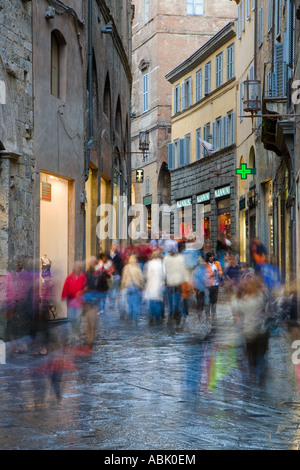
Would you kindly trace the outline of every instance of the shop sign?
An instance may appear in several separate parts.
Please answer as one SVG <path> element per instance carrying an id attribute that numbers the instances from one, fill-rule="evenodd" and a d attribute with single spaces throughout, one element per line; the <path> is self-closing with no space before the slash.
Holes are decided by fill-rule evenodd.
<path id="1" fill-rule="evenodd" d="M 230 184 L 229 186 L 223 187 L 215 190 L 215 198 L 224 197 L 222 196 L 230 195 Z"/>
<path id="2" fill-rule="evenodd" d="M 144 170 L 142 169 L 137 169 L 136 172 L 136 183 L 143 183 L 144 181 Z"/>
<path id="3" fill-rule="evenodd" d="M 197 204 L 200 203 L 204 203 L 202 202 L 209 201 L 210 199 L 210 192 L 205 192 L 207 193 L 203 193 L 197 196 L 197 201 L 196 199 Z"/>
<path id="4" fill-rule="evenodd" d="M 41 199 L 47 201 L 51 202 L 51 184 L 43 182 L 42 183 L 42 194 Z"/>
<path id="5" fill-rule="evenodd" d="M 146 205 L 151 205 L 152 203 L 152 195 L 148 195 L 150 196 L 145 196 L 143 199 L 143 204 Z"/>
<path id="6" fill-rule="evenodd" d="M 191 198 L 187 198 L 187 199 L 177 201 L 177 208 L 185 207 L 188 206 L 192 205 L 192 200 Z"/>

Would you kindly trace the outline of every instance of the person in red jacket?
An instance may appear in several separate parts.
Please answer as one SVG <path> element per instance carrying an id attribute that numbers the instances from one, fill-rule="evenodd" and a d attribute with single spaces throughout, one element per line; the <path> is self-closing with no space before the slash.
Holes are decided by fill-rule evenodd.
<path id="1" fill-rule="evenodd" d="M 78 340 L 79 338 L 81 326 L 81 317 L 83 305 L 83 293 L 86 287 L 87 283 L 87 279 L 84 271 L 84 267 L 82 262 L 78 261 L 74 264 L 73 270 L 67 277 L 64 283 L 62 291 L 62 300 L 67 300 L 67 308 L 68 318 L 70 321 L 71 330 L 70 333 L 70 338 L 71 342 Z"/>

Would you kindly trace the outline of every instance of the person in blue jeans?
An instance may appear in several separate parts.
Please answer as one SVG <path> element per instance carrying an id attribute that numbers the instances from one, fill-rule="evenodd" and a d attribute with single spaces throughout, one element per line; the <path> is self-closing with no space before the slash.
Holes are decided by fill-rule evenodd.
<path id="1" fill-rule="evenodd" d="M 162 257 L 161 250 L 158 249 L 153 252 L 150 260 L 146 264 L 144 269 L 145 283 L 146 281 L 145 290 L 145 298 L 149 303 L 149 319 L 150 323 L 156 322 L 160 321 L 162 317 L 165 286 L 165 268 Z"/>
<path id="2" fill-rule="evenodd" d="M 124 267 L 122 274 L 121 285 L 121 289 L 126 289 L 126 297 L 128 312 L 128 317 L 129 321 L 135 320 L 137 323 L 139 316 L 141 307 L 142 299 L 142 294 L 144 286 L 144 277 L 136 256 L 134 254 L 129 257 L 127 264 Z"/>

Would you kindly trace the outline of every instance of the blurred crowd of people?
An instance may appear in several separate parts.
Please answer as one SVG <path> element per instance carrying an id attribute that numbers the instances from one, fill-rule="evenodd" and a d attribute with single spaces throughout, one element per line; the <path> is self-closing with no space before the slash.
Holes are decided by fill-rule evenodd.
<path id="1" fill-rule="evenodd" d="M 69 327 L 67 344 L 76 345 L 83 341 L 87 346 L 92 347 L 98 335 L 99 318 L 104 312 L 119 311 L 120 318 L 137 324 L 141 313 L 148 312 L 149 324 L 167 322 L 179 326 L 192 311 L 201 318 L 213 324 L 216 320 L 220 287 L 222 287 L 227 301 L 231 302 L 233 318 L 244 336 L 249 366 L 263 374 L 263 363 L 268 344 L 270 331 L 275 331 L 284 321 L 292 331 L 298 331 L 297 304 L 297 287 L 286 284 L 275 262 L 258 239 L 251 240 L 251 266 L 241 263 L 229 240 L 220 235 L 214 254 L 207 240 L 200 250 L 195 241 L 183 242 L 170 238 L 166 240 L 159 239 L 133 246 L 121 247 L 116 243 L 112 244 L 109 253 L 101 253 L 96 257 L 92 257 L 86 262 L 76 261 L 72 271 L 65 279 L 60 299 L 66 302 Z M 16 339 L 25 334 L 29 336 L 37 354 L 48 354 L 49 322 L 51 315 L 51 283 L 44 282 L 49 280 L 49 262 L 44 260 L 42 273 L 43 281 L 41 290 L 40 275 L 20 264 L 15 272 L 2 277 L 1 297 L 2 317 L 4 312 L 6 322 L 5 340 L 16 344 L 13 353 L 20 352 Z"/>

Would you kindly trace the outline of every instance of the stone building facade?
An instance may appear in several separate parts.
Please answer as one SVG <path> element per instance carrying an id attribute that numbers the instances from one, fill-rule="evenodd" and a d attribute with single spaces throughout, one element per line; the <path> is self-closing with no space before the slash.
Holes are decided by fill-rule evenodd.
<path id="1" fill-rule="evenodd" d="M 205 0 L 201 2 L 181 0 L 174 2 L 170 0 L 158 0 L 152 1 L 134 0 L 135 13 L 133 22 L 132 55 L 133 84 L 132 103 L 132 190 L 134 202 L 147 204 L 149 219 L 151 203 L 170 204 L 171 200 L 171 185 L 167 162 L 168 158 L 167 146 L 171 139 L 172 89 L 165 77 L 168 72 L 178 65 L 187 57 L 193 53 L 230 21 L 236 18 L 237 8 L 235 3 L 224 0 Z M 149 151 L 145 158 L 139 153 L 139 135 L 141 131 L 149 131 Z M 144 183 L 136 183 L 136 169 L 144 169 Z M 150 232 L 150 220 L 148 230 Z"/>
<path id="2" fill-rule="evenodd" d="M 114 203 L 117 214 L 114 230 L 127 223 L 127 212 L 120 205 L 120 196 L 130 193 L 130 160 L 128 156 L 130 148 L 131 40 L 132 9 L 130 0 L 121 3 L 116 0 L 107 1 L 89 0 L 9 0 L 0 4 L 0 255 L 0 274 L 15 269 L 20 258 L 38 270 L 42 268 L 42 258 L 51 258 L 51 272 L 54 282 L 56 314 L 63 317 L 67 311 L 60 301 L 62 283 L 72 268 L 75 260 L 84 260 L 91 255 L 97 255 L 100 249 L 107 249 L 113 237 L 105 239 L 103 246 L 97 235 L 97 228 L 101 215 L 97 207 L 103 202 Z"/>
<path id="3" fill-rule="evenodd" d="M 0 5 L 0 82 L 1 86 L 0 95 L 0 225 L 0 275 L 11 269 L 16 269 L 19 258 L 26 263 L 32 260 L 34 252 L 34 187 L 32 179 L 35 161 L 32 136 L 33 116 L 32 67 L 32 47 L 31 4 L 20 0 L 12 0 Z"/>

